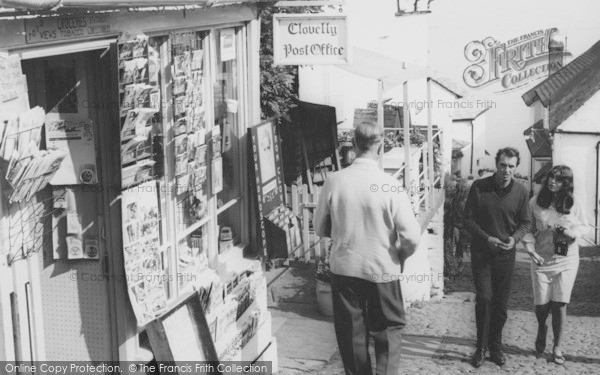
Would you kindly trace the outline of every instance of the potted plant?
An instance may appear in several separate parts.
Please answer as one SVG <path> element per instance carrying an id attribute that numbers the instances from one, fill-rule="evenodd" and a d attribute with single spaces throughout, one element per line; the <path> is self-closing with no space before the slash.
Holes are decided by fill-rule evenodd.
<path id="1" fill-rule="evenodd" d="M 329 258 L 329 249 L 324 257 L 322 256 L 317 259 L 317 268 L 315 273 L 316 285 L 316 292 L 318 309 L 320 313 L 326 316 L 333 316 L 333 307 L 331 287 L 332 274 L 330 269 Z"/>

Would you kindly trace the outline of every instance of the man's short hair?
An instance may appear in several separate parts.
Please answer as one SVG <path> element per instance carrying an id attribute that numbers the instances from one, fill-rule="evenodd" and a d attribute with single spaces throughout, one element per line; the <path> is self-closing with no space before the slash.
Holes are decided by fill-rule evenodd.
<path id="1" fill-rule="evenodd" d="M 377 123 L 373 122 L 363 122 L 358 125 L 354 130 L 354 142 L 356 147 L 359 152 L 366 152 L 370 150 L 374 145 L 379 145 L 383 138 L 383 130 Z"/>
<path id="2" fill-rule="evenodd" d="M 503 155 L 510 158 L 515 157 L 517 158 L 517 167 L 520 163 L 520 156 L 519 152 L 516 148 L 510 147 L 506 147 L 499 150 L 498 151 L 496 155 L 495 160 L 496 165 L 497 165 L 499 161 L 501 156 Z"/>

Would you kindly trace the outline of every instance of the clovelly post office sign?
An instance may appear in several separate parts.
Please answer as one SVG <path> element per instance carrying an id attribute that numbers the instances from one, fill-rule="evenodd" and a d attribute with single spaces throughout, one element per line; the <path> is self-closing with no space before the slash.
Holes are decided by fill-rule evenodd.
<path id="1" fill-rule="evenodd" d="M 273 16 L 274 63 L 278 65 L 315 65 L 319 64 L 336 65 L 348 64 L 350 59 L 348 38 L 347 15 L 309 14 L 277 14 Z"/>

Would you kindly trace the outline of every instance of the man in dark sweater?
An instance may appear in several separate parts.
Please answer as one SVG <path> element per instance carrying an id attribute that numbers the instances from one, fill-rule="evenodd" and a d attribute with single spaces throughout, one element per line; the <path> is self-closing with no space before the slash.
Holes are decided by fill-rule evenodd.
<path id="1" fill-rule="evenodd" d="M 486 351 L 489 347 L 491 359 L 501 366 L 506 360 L 502 350 L 501 338 L 503 327 L 507 319 L 507 306 L 510 290 L 510 285 L 515 263 L 516 250 L 515 246 L 528 231 L 531 223 L 531 215 L 528 204 L 529 194 L 524 185 L 514 181 L 514 173 L 520 161 L 519 151 L 513 148 L 503 148 L 496 154 L 496 173 L 492 176 L 475 181 L 470 190 L 465 207 L 465 226 L 472 235 L 471 250 L 472 269 L 476 290 L 477 349 L 471 361 L 475 367 L 481 366 L 485 360 Z"/>

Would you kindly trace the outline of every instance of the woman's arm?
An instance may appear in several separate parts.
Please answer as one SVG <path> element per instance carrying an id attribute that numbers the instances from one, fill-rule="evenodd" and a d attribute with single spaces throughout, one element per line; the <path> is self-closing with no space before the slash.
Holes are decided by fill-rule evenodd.
<path id="1" fill-rule="evenodd" d="M 536 219 L 537 211 L 534 207 L 533 199 L 529 202 L 529 206 L 531 214 L 531 225 L 529 231 L 523 236 L 522 241 L 524 243 L 526 250 L 530 257 L 532 261 L 538 265 L 542 265 L 544 263 L 544 259 L 535 251 L 535 239 L 534 234 L 537 233 L 537 226 Z"/>
<path id="2" fill-rule="evenodd" d="M 576 197 L 573 207 L 573 215 L 576 219 L 576 223 L 573 223 L 567 226 L 566 227 L 563 233 L 566 236 L 572 239 L 576 239 L 581 237 L 585 235 L 589 232 L 590 228 L 589 224 L 581 206 L 580 202 Z"/>

